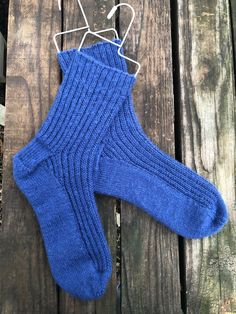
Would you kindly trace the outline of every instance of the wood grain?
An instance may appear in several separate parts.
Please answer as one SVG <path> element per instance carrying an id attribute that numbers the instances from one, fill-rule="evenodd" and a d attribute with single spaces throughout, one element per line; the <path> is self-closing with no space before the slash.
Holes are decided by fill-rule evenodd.
<path id="1" fill-rule="evenodd" d="M 149 217 L 139 209 L 124 202 L 120 203 L 112 198 L 99 196 L 97 201 L 113 257 L 113 275 L 105 296 L 96 302 L 82 302 L 71 297 L 57 287 L 50 273 L 38 225 L 30 205 L 17 188 L 12 178 L 12 156 L 32 138 L 44 119 L 54 98 L 61 78 L 56 60 L 55 48 L 51 40 L 54 32 L 84 25 L 77 1 L 63 0 L 63 15 L 58 10 L 57 1 L 10 0 L 9 18 L 5 138 L 3 174 L 3 221 L 0 238 L 0 314 L 57 314 L 108 314 L 119 313 L 150 314 L 181 313 L 178 237 Z M 126 43 L 126 54 L 140 62 L 142 66 L 134 92 L 134 101 L 137 114 L 146 132 L 154 142 L 169 154 L 174 155 L 174 109 L 170 6 L 175 10 L 178 24 L 173 20 L 174 35 L 179 35 L 174 40 L 179 72 L 175 77 L 176 96 L 177 112 L 180 117 L 180 125 L 175 125 L 181 136 L 182 161 L 217 185 L 229 207 L 230 222 L 218 235 L 202 240 L 184 241 L 185 263 L 180 267 L 185 273 L 186 291 L 182 290 L 183 312 L 197 314 L 236 313 L 236 255 L 235 176 L 235 91 L 231 26 L 235 29 L 235 17 L 236 7 L 233 1 L 213 0 L 184 0 L 172 1 L 129 0 L 136 12 L 136 19 Z M 115 3 L 115 0 L 81 0 L 91 28 L 96 30 L 114 26 L 114 21 L 106 21 L 106 15 Z M 116 239 L 116 207 L 121 207 L 121 247 L 122 267 L 121 300 L 115 271 Z M 63 36 L 62 49 L 68 49 L 79 45 L 81 33 Z M 120 31 L 123 35 L 130 20 L 130 11 L 121 8 L 119 18 Z M 92 42 L 90 36 L 86 43 Z"/>
<path id="2" fill-rule="evenodd" d="M 1 228 L 0 263 L 0 312 L 6 314 L 30 313 L 49 314 L 57 313 L 57 289 L 50 273 L 37 222 L 31 207 L 17 188 L 12 177 L 12 156 L 32 138 L 45 116 L 56 92 L 59 77 L 55 61 L 55 54 L 51 55 L 52 48 L 51 43 L 52 34 L 57 30 L 60 23 L 56 1 L 30 1 L 26 0 L 18 1 L 10 0 L 9 17 L 8 56 L 7 62 L 6 121 L 4 144 L 3 185 L 3 223 Z"/>
<path id="3" fill-rule="evenodd" d="M 209 1 L 205 0 L 201 2 L 193 0 L 188 1 L 180 0 L 178 4 L 179 20 L 179 45 L 181 120 L 182 144 L 182 157 L 184 163 L 214 183 L 220 190 L 228 206 L 230 214 L 230 222 L 218 235 L 202 240 L 186 241 L 186 297 L 187 313 L 236 313 L 236 252 L 235 179 L 235 120 L 234 116 L 235 104 L 235 98 L 233 74 L 233 62 L 230 24 L 229 3 L 221 0 Z"/>
<path id="4" fill-rule="evenodd" d="M 106 294 L 98 301 L 94 302 L 85 302 L 75 299 L 61 291 L 60 292 L 60 313 L 93 314 L 91 313 L 102 314 L 116 313 L 116 200 L 105 196 L 97 196 L 97 202 L 105 231 L 110 248 L 113 260 L 113 274 L 108 286 Z M 110 21 L 106 19 L 106 16 L 115 3 L 115 0 L 103 1 L 98 1 L 91 0 L 87 1 L 81 1 L 90 26 L 92 30 L 100 30 L 114 26 L 114 20 Z M 84 26 L 85 24 L 77 2 L 73 1 L 67 0 L 63 2 L 64 7 L 63 10 L 63 29 L 65 30 Z M 81 39 L 85 31 L 81 31 L 63 36 L 63 50 L 78 47 Z M 84 44 L 84 46 L 93 42 L 97 38 L 88 36 Z M 105 34 L 108 38 L 111 33 L 110 33 Z"/>
<path id="5" fill-rule="evenodd" d="M 122 201 L 121 210 L 121 238 L 122 260 L 122 287 L 121 291 L 122 301 L 122 314 L 133 313 L 137 314 L 150 313 L 181 313 L 179 271 L 178 244 L 178 237 L 140 210 Z M 134 101 L 137 114 L 146 132 L 155 143 L 168 153 L 174 155 L 174 109 L 172 75 L 171 37 L 170 10 L 169 1 L 151 1 L 133 0 L 128 2 L 133 6 L 136 12 L 136 19 L 126 42 L 126 51 L 127 55 L 139 61 L 142 66 L 141 71 L 138 76 L 134 94 Z M 130 20 L 130 11 L 121 8 L 120 19 L 121 30 L 123 34 Z"/>

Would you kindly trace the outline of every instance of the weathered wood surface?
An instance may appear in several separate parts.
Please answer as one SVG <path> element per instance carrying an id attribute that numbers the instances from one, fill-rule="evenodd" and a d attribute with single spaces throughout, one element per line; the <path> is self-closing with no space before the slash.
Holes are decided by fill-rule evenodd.
<path id="1" fill-rule="evenodd" d="M 178 237 L 152 219 L 141 210 L 122 201 L 121 210 L 121 217 L 122 281 L 121 289 L 122 314 L 132 313 L 139 314 L 147 313 L 151 314 L 162 313 L 181 313 L 179 272 Z M 134 100 L 136 111 L 145 130 L 152 140 L 168 153 L 174 155 L 174 104 L 172 70 L 171 39 L 170 6 L 169 1 L 151 1 L 133 0 L 129 2 L 134 8 L 137 13 L 136 19 L 132 28 L 126 44 L 127 51 L 130 56 L 139 61 L 142 65 L 134 92 Z M 120 17 L 121 32 L 124 33 L 130 20 L 131 15 L 129 10 L 121 8 Z"/>
<path id="2" fill-rule="evenodd" d="M 18 1 L 11 0 L 9 12 L 8 56 L 7 67 L 6 116 L 3 181 L 3 223 L 1 228 L 0 263 L 0 312 L 6 314 L 20 313 L 31 314 L 58 313 L 57 288 L 51 276 L 44 250 L 39 228 L 31 207 L 17 188 L 12 177 L 12 156 L 33 137 L 38 128 L 41 124 L 55 95 L 59 80 L 54 49 L 51 38 L 54 32 L 59 29 L 60 21 L 56 1 L 30 1 L 26 0 Z"/>
<path id="3" fill-rule="evenodd" d="M 74 299 L 56 286 L 50 273 L 38 225 L 32 210 L 12 180 L 12 155 L 28 142 L 34 135 L 47 113 L 61 79 L 56 60 L 55 48 L 52 42 L 54 32 L 84 25 L 76 0 L 63 0 L 63 15 L 58 10 L 57 1 L 10 0 L 8 46 L 5 142 L 3 184 L 3 223 L 1 228 L 0 249 L 0 313 L 7 314 L 49 314 L 57 313 L 68 314 L 123 313 L 145 314 L 188 313 L 199 314 L 236 313 L 236 249 L 234 165 L 235 161 L 235 97 L 233 73 L 232 36 L 230 26 L 229 1 L 220 0 L 199 2 L 195 0 L 163 1 L 129 0 L 138 15 L 126 43 L 126 50 L 128 55 L 141 62 L 142 66 L 134 93 L 134 99 L 136 111 L 145 130 L 152 140 L 168 153 L 174 156 L 174 121 L 177 132 L 178 156 L 182 151 L 182 161 L 216 184 L 222 193 L 230 209 L 230 223 L 219 235 L 200 241 L 185 241 L 185 255 L 179 248 L 178 237 L 133 206 L 107 197 L 98 197 L 98 204 L 113 257 L 113 276 L 105 296 L 97 302 L 82 302 Z M 106 20 L 106 15 L 116 0 L 83 0 L 83 5 L 92 29 L 99 29 L 115 24 Z M 116 206 L 121 207 L 121 242 L 122 264 L 121 301 L 118 297 L 115 269 L 116 231 Z M 81 34 L 63 36 L 62 49 L 78 46 Z M 118 26 L 122 35 L 130 20 L 130 12 L 121 7 Z M 235 12 L 235 4 L 231 0 L 231 13 Z M 233 13 L 232 25 L 236 27 Z M 175 53 L 172 61 L 172 49 Z M 173 32 L 171 37 L 171 22 Z"/>
<path id="4" fill-rule="evenodd" d="M 99 196 L 97 199 L 97 203 L 99 207 L 99 212 L 101 215 L 113 259 L 113 274 L 108 286 L 106 293 L 101 300 L 94 302 L 82 302 L 77 299 L 75 299 L 61 291 L 60 296 L 60 313 L 71 314 L 69 313 L 84 314 L 88 313 L 105 314 L 115 313 L 116 309 L 116 200 L 103 196 Z M 115 26 L 113 22 L 106 19 L 106 15 L 115 4 L 115 0 L 101 1 L 89 0 L 91 1 L 81 1 L 91 29 L 97 30 Z M 63 30 L 86 26 L 79 8 L 77 1 L 65 0 L 63 2 Z M 85 31 L 81 31 L 63 36 L 63 50 L 78 47 L 79 44 Z M 86 46 L 95 37 L 88 36 L 84 45 Z"/>
<path id="5" fill-rule="evenodd" d="M 235 106 L 235 97 L 233 71 L 233 61 L 230 22 L 229 3 L 221 0 L 200 2 L 194 0 L 188 1 L 182 0 L 178 2 L 179 22 L 179 45 L 181 121 L 182 147 L 182 154 L 183 162 L 216 184 L 228 205 L 230 213 L 230 223 L 218 235 L 199 241 L 186 241 L 185 245 L 186 255 L 186 299 L 187 313 L 236 313 L 236 236 L 235 193 L 235 122 L 234 114 Z"/>

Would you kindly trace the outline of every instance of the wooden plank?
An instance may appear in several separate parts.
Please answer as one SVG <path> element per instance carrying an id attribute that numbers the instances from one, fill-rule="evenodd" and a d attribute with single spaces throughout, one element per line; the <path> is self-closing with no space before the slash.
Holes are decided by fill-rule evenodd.
<path id="1" fill-rule="evenodd" d="M 51 54 L 52 50 L 52 34 L 57 31 L 60 20 L 57 7 L 57 2 L 53 0 L 32 1 L 24 0 L 20 1 L 10 0 L 9 17 L 8 55 L 7 68 L 6 115 L 6 122 L 4 143 L 3 186 L 3 223 L 1 228 L 0 249 L 0 312 L 6 314 L 28 313 L 49 314 L 57 313 L 57 289 L 50 273 L 38 225 L 31 207 L 17 188 L 12 177 L 12 156 L 32 138 L 42 122 L 55 95 L 59 80 L 59 74 L 57 70 L 55 54 Z"/>
<path id="2" fill-rule="evenodd" d="M 178 4 L 179 20 L 179 41 L 181 117 L 182 143 L 182 157 L 184 163 L 216 184 L 228 205 L 230 213 L 230 222 L 218 235 L 202 240 L 186 241 L 186 282 L 187 292 L 186 297 L 187 313 L 236 313 L 236 253 L 235 178 L 235 122 L 234 118 L 235 102 L 235 96 L 233 74 L 233 63 L 229 7 L 228 1 L 214 0 L 216 1 L 179 0 Z"/>
<path id="3" fill-rule="evenodd" d="M 74 313 L 79 314 L 93 313 L 110 314 L 116 312 L 116 214 L 116 200 L 108 197 L 98 196 L 97 202 L 109 245 L 113 259 L 113 274 L 108 286 L 106 294 L 98 301 L 94 302 L 82 302 L 73 298 L 62 291 L 60 291 L 60 313 L 70 314 Z M 91 29 L 98 30 L 114 26 L 114 21 L 107 21 L 106 16 L 115 3 L 115 0 L 101 1 L 88 0 L 90 1 L 81 1 Z M 84 26 L 85 25 L 82 15 L 79 10 L 79 7 L 76 1 L 64 0 L 64 5 L 63 14 L 64 18 L 63 23 L 63 29 L 65 30 Z M 63 50 L 78 47 L 84 31 L 63 36 Z M 85 46 L 91 43 L 93 38 L 91 36 L 86 39 Z M 110 34 L 106 34 L 107 38 Z"/>
<path id="4" fill-rule="evenodd" d="M 133 313 L 137 314 L 150 313 L 181 313 L 178 246 L 178 237 L 152 219 L 141 210 L 122 201 L 121 210 L 121 239 L 122 261 L 122 287 L 121 291 L 122 301 L 122 314 Z M 135 109 L 146 132 L 155 143 L 168 153 L 174 155 L 174 110 L 172 76 L 170 5 L 169 1 L 151 1 L 133 0 L 128 2 L 133 6 L 136 12 L 136 19 L 127 40 L 126 46 L 128 55 L 139 61 L 142 66 L 141 71 L 138 76 L 134 96 Z M 130 20 L 130 11 L 121 8 L 120 19 L 121 31 L 124 32 Z"/>

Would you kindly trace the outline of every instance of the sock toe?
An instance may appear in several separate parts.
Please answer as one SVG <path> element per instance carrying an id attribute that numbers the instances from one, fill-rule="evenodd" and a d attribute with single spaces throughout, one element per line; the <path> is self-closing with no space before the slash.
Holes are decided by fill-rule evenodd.
<path id="1" fill-rule="evenodd" d="M 210 236 L 218 232 L 228 221 L 228 217 L 227 208 L 223 200 L 219 194 L 218 197 L 212 204 L 207 207 L 201 207 L 197 206 L 197 208 L 193 207 L 185 211 L 183 226 L 180 226 L 179 230 L 175 231 L 184 237 L 194 239 L 206 237 Z"/>
<path id="2" fill-rule="evenodd" d="M 216 233 L 227 223 L 228 219 L 228 215 L 227 208 L 220 194 L 218 194 L 218 197 L 216 201 L 211 207 L 207 209 L 208 217 L 210 218 L 206 219 L 208 218 L 205 219 L 203 227 L 201 231 L 203 237 L 211 236 L 212 235 Z"/>
<path id="3" fill-rule="evenodd" d="M 109 267 L 104 271 L 98 271 L 94 266 L 93 262 L 87 262 L 84 267 L 80 267 L 80 271 L 77 277 L 78 272 L 74 271 L 69 273 L 66 271 L 62 276 L 61 272 L 59 277 L 57 273 L 55 273 L 55 268 L 52 272 L 53 276 L 56 280 L 57 284 L 68 293 L 73 296 L 80 299 L 85 300 L 94 300 L 98 299 L 103 296 L 106 290 L 109 279 L 111 275 L 112 269 L 113 268 Z"/>

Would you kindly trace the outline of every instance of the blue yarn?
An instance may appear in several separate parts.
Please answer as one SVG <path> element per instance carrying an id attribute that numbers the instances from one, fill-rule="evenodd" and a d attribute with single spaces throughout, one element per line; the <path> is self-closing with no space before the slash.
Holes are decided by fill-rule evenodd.
<path id="1" fill-rule="evenodd" d="M 75 52 L 71 61 L 52 107 L 45 121 L 32 141 L 14 156 L 14 179 L 31 204 L 36 214 L 41 230 L 52 274 L 59 285 L 72 295 L 86 300 L 99 298 L 105 291 L 112 269 L 110 253 L 97 209 L 94 196 L 94 183 L 95 171 L 101 151 L 102 143 L 110 125 L 135 81 L 134 77 L 121 70 L 109 67 L 87 55 Z"/>
<path id="2" fill-rule="evenodd" d="M 143 209 L 156 220 L 162 223 L 178 234 L 188 238 L 200 238 L 212 235 L 222 228 L 228 219 L 227 209 L 221 196 L 214 185 L 165 153 L 152 143 L 143 131 L 135 113 L 131 94 L 129 94 L 115 118 L 105 138 L 103 151 L 101 155 L 95 188 L 96 193 L 111 195 L 127 201 Z M 86 54 L 95 58 L 110 66 L 127 72 L 127 67 L 124 59 L 117 54 L 117 47 L 107 42 L 103 42 L 81 50 Z M 58 53 L 58 60 L 63 71 L 66 72 L 76 49 L 72 49 Z"/>

